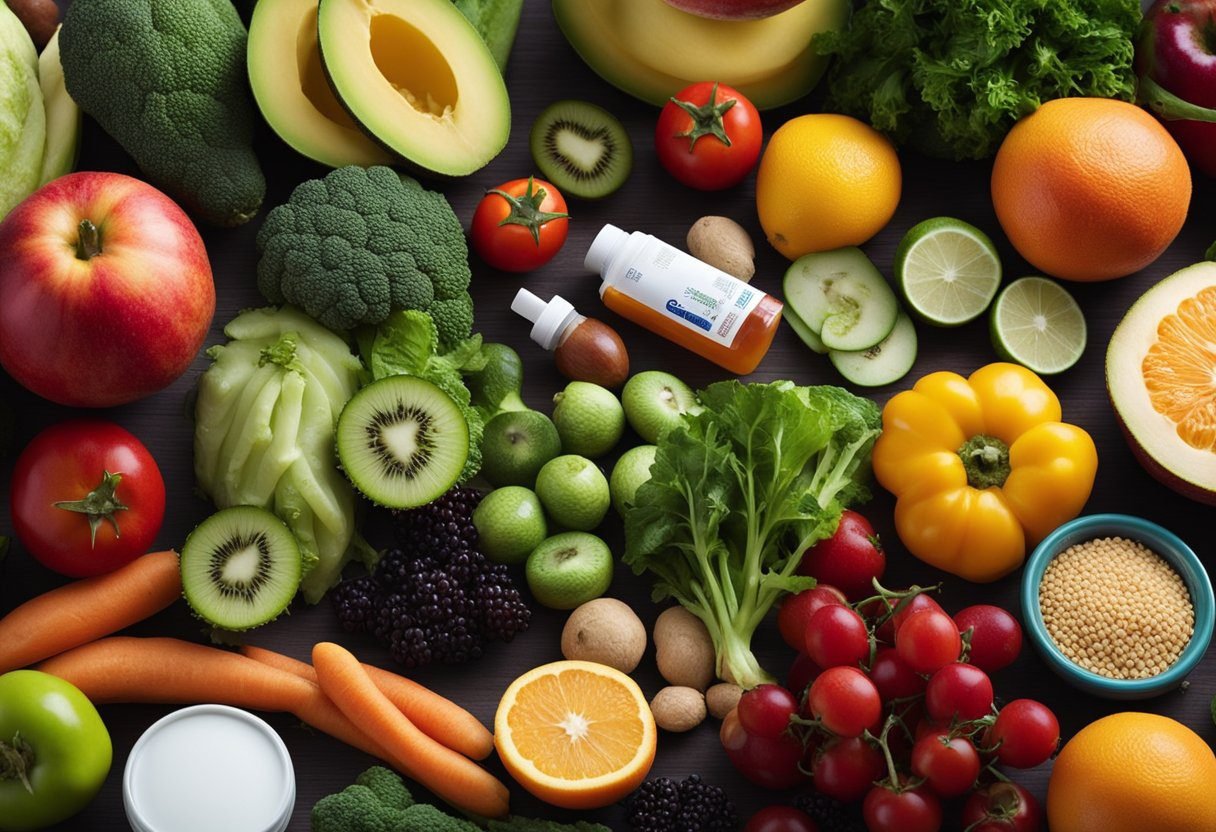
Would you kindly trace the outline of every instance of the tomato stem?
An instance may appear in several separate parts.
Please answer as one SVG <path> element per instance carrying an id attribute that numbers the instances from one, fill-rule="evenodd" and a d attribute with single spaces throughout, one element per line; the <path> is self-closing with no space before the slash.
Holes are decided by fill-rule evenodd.
<path id="1" fill-rule="evenodd" d="M 545 212 L 540 209 L 548 193 L 543 187 L 538 189 L 534 185 L 534 177 L 530 176 L 526 192 L 518 197 L 499 189 L 491 189 L 486 192 L 498 195 L 507 201 L 510 207 L 510 213 L 498 223 L 499 227 L 511 224 L 521 225 L 528 229 L 536 245 L 540 244 L 539 235 L 541 226 L 548 222 L 558 219 L 569 218 L 569 214 L 560 212 Z"/>
<path id="2" fill-rule="evenodd" d="M 102 252 L 100 230 L 88 219 L 82 219 L 78 226 L 78 236 L 76 248 L 76 258 L 87 261 Z"/>
<path id="3" fill-rule="evenodd" d="M 113 527 L 116 537 L 120 537 L 120 530 L 115 513 L 130 508 L 118 499 L 116 492 L 122 478 L 121 473 L 113 473 L 103 469 L 103 477 L 100 484 L 80 500 L 55 502 L 54 506 L 60 509 L 85 514 L 88 519 L 91 535 L 91 546 L 95 548 L 96 533 L 103 520 L 109 522 Z"/>
<path id="4" fill-rule="evenodd" d="M 33 789 L 28 776 L 34 764 L 34 754 L 32 746 L 22 738 L 19 732 L 14 735 L 11 743 L 0 740 L 0 782 L 8 780 L 19 779 L 28 793 L 33 794 Z"/>
<path id="5" fill-rule="evenodd" d="M 723 115 L 737 103 L 737 99 L 731 98 L 720 102 L 716 102 L 719 84 L 715 82 L 707 102 L 700 106 L 672 97 L 671 101 L 687 113 L 692 120 L 692 126 L 686 131 L 675 133 L 677 137 L 689 137 L 689 153 L 693 152 L 698 139 L 704 136 L 711 135 L 729 148 L 733 143 L 725 130 Z"/>
<path id="6" fill-rule="evenodd" d="M 963 462 L 969 486 L 981 490 L 992 487 L 1002 487 L 1011 472 L 1008 445 L 998 438 L 982 434 L 970 437 L 956 452 Z"/>

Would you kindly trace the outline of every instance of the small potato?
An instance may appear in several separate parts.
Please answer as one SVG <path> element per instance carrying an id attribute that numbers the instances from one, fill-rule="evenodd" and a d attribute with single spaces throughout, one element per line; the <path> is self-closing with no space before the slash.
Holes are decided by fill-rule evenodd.
<path id="1" fill-rule="evenodd" d="M 705 216 L 696 221 L 688 232 L 687 241 L 689 252 L 695 257 L 746 282 L 754 276 L 755 268 L 754 264 L 755 250 L 751 238 L 743 227 L 729 218 L 718 216 Z"/>
<path id="2" fill-rule="evenodd" d="M 730 683 L 723 682 L 711 686 L 706 693 L 706 702 L 709 713 L 716 719 L 722 720 L 736 707 L 743 693 L 743 689 L 737 685 Z"/>
<path id="3" fill-rule="evenodd" d="M 669 684 L 693 688 L 703 692 L 715 678 L 716 656 L 712 640 L 703 622 L 681 606 L 676 606 L 663 611 L 656 621 L 653 635 L 656 648 L 656 662 L 660 673 Z"/>
<path id="4" fill-rule="evenodd" d="M 610 666 L 627 674 L 636 669 L 646 649 L 647 641 L 645 626 L 628 605 L 614 598 L 598 598 L 583 604 L 571 613 L 563 629 L 561 640 L 562 653 L 566 659 L 590 661 Z"/>
<path id="5" fill-rule="evenodd" d="M 657 726 L 663 730 L 676 733 L 689 731 L 705 720 L 707 714 L 705 699 L 701 692 L 688 687 L 678 686 L 669 686 L 660 690 L 651 701 L 650 706 Z"/>
<path id="6" fill-rule="evenodd" d="M 21 22 L 29 34 L 36 48 L 41 51 L 53 35 L 59 23 L 59 9 L 54 0 L 4 0 L 9 8 Z"/>

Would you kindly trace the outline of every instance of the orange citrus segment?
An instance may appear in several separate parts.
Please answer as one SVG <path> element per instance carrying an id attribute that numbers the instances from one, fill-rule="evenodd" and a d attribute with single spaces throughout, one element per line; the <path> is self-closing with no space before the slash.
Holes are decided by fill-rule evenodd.
<path id="1" fill-rule="evenodd" d="M 1149 398 L 1155 410 L 1176 424 L 1178 437 L 1197 450 L 1216 451 L 1216 287 L 1207 287 L 1180 303 L 1175 314 L 1165 315 L 1158 327 L 1157 340 L 1149 349 L 1142 364 L 1142 371 Z"/>
<path id="2" fill-rule="evenodd" d="M 518 678 L 505 692 L 496 717 L 496 746 L 506 768 L 529 792 L 553 804 L 569 808 L 592 808 L 607 805 L 624 797 L 644 780 L 653 760 L 657 735 L 651 711 L 640 689 L 628 676 L 610 667 L 589 662 L 565 661 L 539 667 Z"/>

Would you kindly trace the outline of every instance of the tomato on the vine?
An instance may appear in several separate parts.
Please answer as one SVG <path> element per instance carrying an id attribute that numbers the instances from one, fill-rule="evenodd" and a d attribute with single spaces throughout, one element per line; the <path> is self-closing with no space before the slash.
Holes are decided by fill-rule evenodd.
<path id="1" fill-rule="evenodd" d="M 981 770 L 980 756 L 971 741 L 964 737 L 950 737 L 944 733 L 926 735 L 917 741 L 911 752 L 911 771 L 918 777 L 923 778 L 928 786 L 940 797 L 947 798 L 959 796 L 967 792 L 974 784 Z"/>
<path id="2" fill-rule="evenodd" d="M 901 659 L 916 673 L 933 673 L 958 659 L 962 647 L 960 635 L 952 619 L 939 609 L 925 608 L 914 613 L 901 623 L 896 620 L 895 647 Z"/>
<path id="3" fill-rule="evenodd" d="M 525 272 L 538 268 L 552 259 L 564 244 L 568 233 L 569 217 L 565 200 L 559 191 L 546 181 L 528 177 L 507 182 L 496 188 L 488 190 L 479 203 L 473 216 L 470 233 L 474 250 L 490 266 L 504 271 Z"/>
<path id="4" fill-rule="evenodd" d="M 952 663 L 940 669 L 929 679 L 925 691 L 926 710 L 931 718 L 945 722 L 955 719 L 962 721 L 976 720 L 988 714 L 991 710 L 994 698 L 993 686 L 987 674 L 982 670 L 970 664 Z"/>
<path id="5" fill-rule="evenodd" d="M 840 605 L 829 605 L 817 611 L 808 623 L 805 635 L 805 652 L 821 668 L 841 666 L 856 666 L 870 656 L 869 634 L 864 619 L 849 607 Z"/>
<path id="6" fill-rule="evenodd" d="M 792 650 L 801 651 L 805 649 L 806 633 L 810 620 L 821 607 L 829 605 L 847 605 L 847 600 L 841 591 L 829 585 L 821 583 L 815 587 L 801 591 L 784 599 L 778 609 L 777 620 L 779 630 L 783 639 Z"/>
<path id="7" fill-rule="evenodd" d="M 873 594 L 873 580 L 882 578 L 886 565 L 886 557 L 873 527 L 863 515 L 850 509 L 845 509 L 832 536 L 816 543 L 804 553 L 798 568 L 798 572 L 839 587 L 851 601 L 856 601 Z"/>
<path id="8" fill-rule="evenodd" d="M 926 680 L 911 669 L 899 656 L 897 651 L 891 647 L 883 647 L 878 649 L 871 665 L 869 674 L 885 704 L 897 699 L 907 699 L 922 693 L 926 687 Z"/>
<path id="9" fill-rule="evenodd" d="M 910 789 L 905 781 L 896 789 L 886 782 L 872 786 L 863 803 L 863 817 L 869 832 L 938 832 L 942 824 L 942 810 L 939 798 L 923 785 Z"/>
<path id="10" fill-rule="evenodd" d="M 1039 832 L 1042 826 L 1042 811 L 1038 800 L 1028 791 L 1017 783 L 998 781 L 978 790 L 969 797 L 963 808 L 961 822 L 969 832 Z"/>
<path id="11" fill-rule="evenodd" d="M 825 669 L 811 685 L 808 696 L 811 713 L 821 721 L 824 728 L 840 737 L 857 737 L 868 729 L 876 729 L 881 718 L 881 699 L 873 683 L 861 670 L 852 667 L 839 666 Z"/>
<path id="12" fill-rule="evenodd" d="M 986 736 L 986 745 L 997 746 L 996 755 L 1001 763 L 1013 768 L 1030 768 L 1045 762 L 1055 751 L 1059 743 L 1060 731 L 1058 720 L 1050 709 L 1035 700 L 1019 699 L 1010 702 L 1001 709 Z"/>
<path id="13" fill-rule="evenodd" d="M 775 738 L 768 738 L 749 733 L 740 722 L 736 708 L 725 717 L 720 728 L 720 742 L 736 769 L 745 779 L 763 788 L 778 790 L 787 789 L 805 783 L 807 778 L 800 768 L 804 750 L 800 741 L 789 733 L 784 733 Z"/>
<path id="14" fill-rule="evenodd" d="M 811 764 L 812 779 L 817 791 L 840 802 L 852 802 L 862 799 L 874 781 L 883 775 L 885 763 L 882 753 L 869 741 L 861 737 L 833 738 L 821 746 L 814 755 Z"/>
<path id="15" fill-rule="evenodd" d="M 73 420 L 50 426 L 35 437 L 16 460 L 11 483 L 10 506 L 16 536 L 35 558 L 50 569 L 70 577 L 82 578 L 111 572 L 146 553 L 155 541 L 162 524 L 166 498 L 163 478 L 148 449 L 134 435 L 114 423 L 97 420 Z"/>
<path id="16" fill-rule="evenodd" d="M 1002 669 L 1012 663 L 1020 653 L 1022 642 L 1021 627 L 1015 617 L 1004 609 L 991 605 L 980 604 L 968 607 L 955 614 L 953 618 L 960 633 L 970 630 L 969 641 L 969 663 L 989 673 Z"/>
<path id="17" fill-rule="evenodd" d="M 762 130 L 759 113 L 751 102 L 735 89 L 716 82 L 698 82 L 683 89 L 663 107 L 656 126 L 655 145 L 659 161 L 678 181 L 692 188 L 709 191 L 728 188 L 741 182 L 757 164 L 761 152 Z"/>
<path id="18" fill-rule="evenodd" d="M 781 805 L 773 805 L 761 809 L 750 818 L 744 828 L 743 832 L 818 832 L 818 826 L 810 816 L 793 807 Z"/>
<path id="19" fill-rule="evenodd" d="M 743 693 L 736 708 L 739 721 L 749 734 L 769 738 L 776 738 L 785 733 L 789 726 L 789 719 L 798 712 L 798 701 L 789 690 L 775 684 L 762 684 Z"/>

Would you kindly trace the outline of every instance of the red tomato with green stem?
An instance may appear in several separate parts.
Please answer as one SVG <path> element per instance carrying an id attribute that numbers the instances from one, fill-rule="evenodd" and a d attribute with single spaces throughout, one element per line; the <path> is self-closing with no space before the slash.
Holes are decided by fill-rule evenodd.
<path id="1" fill-rule="evenodd" d="M 655 146 L 660 163 L 681 183 L 698 190 L 713 191 L 731 187 L 742 181 L 757 164 L 761 152 L 762 130 L 759 113 L 751 102 L 735 89 L 717 82 L 698 82 L 683 89 L 666 104 L 660 114 L 655 130 Z"/>
<path id="2" fill-rule="evenodd" d="M 805 551 L 798 569 L 799 574 L 815 577 L 818 581 L 830 584 L 841 589 L 851 602 L 874 595 L 873 579 L 881 579 L 886 567 L 886 557 L 875 531 L 867 519 L 856 511 L 845 509 L 832 536 L 820 541 Z"/>
<path id="3" fill-rule="evenodd" d="M 1038 800 L 1022 786 L 1012 782 L 998 781 L 980 789 L 970 796 L 964 806 L 961 820 L 969 832 L 1038 832 L 1042 827 L 1042 811 Z"/>
<path id="4" fill-rule="evenodd" d="M 500 270 L 514 272 L 529 272 L 549 262 L 563 246 L 568 232 L 569 217 L 565 200 L 559 191 L 550 183 L 530 177 L 510 181 L 488 191 L 479 203 L 473 217 L 470 234 L 474 250 L 489 265 Z"/>
<path id="5" fill-rule="evenodd" d="M 10 492 L 10 508 L 16 536 L 37 560 L 58 573 L 78 578 L 109 573 L 149 551 L 161 527 L 165 506 L 165 487 L 161 473 L 147 448 L 132 434 L 114 423 L 97 420 L 72 420 L 48 427 L 33 439 L 15 462 Z"/>

